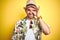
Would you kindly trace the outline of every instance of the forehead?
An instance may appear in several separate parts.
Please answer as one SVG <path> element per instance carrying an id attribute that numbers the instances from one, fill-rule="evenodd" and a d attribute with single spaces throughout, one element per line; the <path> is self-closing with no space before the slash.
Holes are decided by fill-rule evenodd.
<path id="1" fill-rule="evenodd" d="M 32 10 L 36 10 L 36 8 L 30 7 L 26 8 Z"/>

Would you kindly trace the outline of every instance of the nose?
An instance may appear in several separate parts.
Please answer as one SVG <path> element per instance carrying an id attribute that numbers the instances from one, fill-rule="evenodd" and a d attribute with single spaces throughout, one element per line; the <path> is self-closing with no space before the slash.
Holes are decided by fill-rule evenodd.
<path id="1" fill-rule="evenodd" d="M 34 13 L 33 12 L 29 12 L 30 15 Z"/>

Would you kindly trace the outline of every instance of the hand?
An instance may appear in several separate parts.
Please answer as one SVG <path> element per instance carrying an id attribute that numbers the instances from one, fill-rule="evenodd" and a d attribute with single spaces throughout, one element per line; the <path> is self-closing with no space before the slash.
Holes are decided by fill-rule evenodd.
<path id="1" fill-rule="evenodd" d="M 42 20 L 42 17 L 41 16 L 37 14 L 38 15 L 34 16 L 38 21 L 41 17 Z"/>
<path id="2" fill-rule="evenodd" d="M 39 14 L 39 8 L 40 8 L 39 6 L 36 10 L 36 13 L 34 13 L 34 17 L 38 19 L 42 18 Z"/>
<path id="3" fill-rule="evenodd" d="M 15 32 L 19 32 L 19 29 L 15 29 Z"/>

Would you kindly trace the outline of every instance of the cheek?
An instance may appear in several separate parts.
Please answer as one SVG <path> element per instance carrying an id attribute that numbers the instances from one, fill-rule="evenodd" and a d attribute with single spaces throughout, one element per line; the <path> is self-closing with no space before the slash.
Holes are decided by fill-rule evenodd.
<path id="1" fill-rule="evenodd" d="M 38 12 L 33 12 L 36 17 L 37 13 Z"/>
<path id="2" fill-rule="evenodd" d="M 26 11 L 27 14 L 31 13 L 29 12 L 31 11 Z"/>

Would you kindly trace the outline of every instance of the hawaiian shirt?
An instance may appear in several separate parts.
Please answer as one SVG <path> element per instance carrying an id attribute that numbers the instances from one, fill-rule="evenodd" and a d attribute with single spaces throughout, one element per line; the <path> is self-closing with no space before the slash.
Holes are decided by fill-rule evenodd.
<path id="1" fill-rule="evenodd" d="M 33 19 L 33 27 L 30 29 L 27 26 L 29 25 L 29 21 L 27 21 L 27 18 L 25 17 L 24 19 L 17 21 L 17 23 L 15 24 L 15 28 L 13 33 L 12 40 L 29 40 L 28 38 L 30 38 L 30 40 L 32 39 L 32 37 L 29 37 L 25 35 L 33 35 L 35 37 L 35 40 L 41 40 L 42 29 L 40 28 L 39 21 L 36 18 Z M 31 30 L 33 30 L 33 33 L 31 33 L 32 31 Z M 30 30 L 29 32 L 28 30 Z M 31 34 L 29 34 L 30 32 Z M 27 32 L 28 31 L 28 32 Z M 31 31 L 31 32 L 30 31 Z M 34 40 L 34 39 L 33 40 Z"/>

